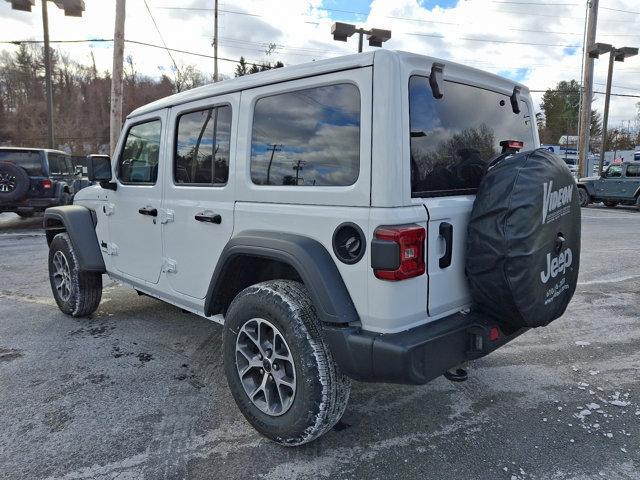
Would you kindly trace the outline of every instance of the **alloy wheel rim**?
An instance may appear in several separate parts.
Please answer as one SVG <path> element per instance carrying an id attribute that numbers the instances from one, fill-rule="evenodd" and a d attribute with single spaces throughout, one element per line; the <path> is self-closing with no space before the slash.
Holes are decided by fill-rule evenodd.
<path id="1" fill-rule="evenodd" d="M 16 177 L 7 173 L 0 173 L 0 192 L 5 193 L 11 192 L 11 191 L 15 190 L 16 186 Z"/>
<path id="2" fill-rule="evenodd" d="M 68 301 L 71 295 L 71 281 L 69 264 L 64 254 L 60 251 L 56 251 L 53 258 L 53 264 L 54 268 L 53 275 L 54 284 L 60 298 L 64 301 Z"/>
<path id="3" fill-rule="evenodd" d="M 260 318 L 254 318 L 245 322 L 238 334 L 236 340 L 236 365 L 238 376 L 246 394 L 252 403 L 261 411 L 270 416 L 280 416 L 287 412 L 292 405 L 296 392 L 296 378 L 295 365 L 291 351 L 281 332 L 268 320 Z"/>

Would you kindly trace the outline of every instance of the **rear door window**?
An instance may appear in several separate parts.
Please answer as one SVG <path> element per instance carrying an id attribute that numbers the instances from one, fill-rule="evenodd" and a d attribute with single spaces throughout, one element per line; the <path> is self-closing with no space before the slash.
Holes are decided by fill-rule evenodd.
<path id="1" fill-rule="evenodd" d="M 535 148 L 532 120 L 528 105 L 521 101 L 519 115 L 513 112 L 509 96 L 480 88 L 452 82 L 445 82 L 443 99 L 434 99 L 427 76 L 411 76 L 409 84 L 411 173 L 412 197 L 470 194 L 476 192 L 488 161 L 501 152 L 500 142 L 504 140 L 518 140 L 524 142 L 524 150 Z"/>
<path id="2" fill-rule="evenodd" d="M 187 113 L 178 117 L 177 135 L 174 159 L 174 180 L 176 184 L 205 185 L 223 185 L 227 183 L 229 171 L 230 138 L 231 130 L 231 107 L 226 105 Z"/>
<path id="3" fill-rule="evenodd" d="M 627 168 L 626 173 L 626 177 L 633 178 L 640 178 L 640 165 L 628 165 Z"/>
<path id="4" fill-rule="evenodd" d="M 0 151 L 0 162 L 10 162 L 23 168 L 31 176 L 43 176 L 42 159 L 41 153 L 36 151 Z"/>

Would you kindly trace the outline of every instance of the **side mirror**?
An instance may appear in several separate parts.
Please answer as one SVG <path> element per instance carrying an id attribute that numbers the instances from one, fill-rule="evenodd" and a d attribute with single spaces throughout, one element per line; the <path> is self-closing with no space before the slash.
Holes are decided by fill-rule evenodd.
<path id="1" fill-rule="evenodd" d="M 112 180 L 111 161 L 109 155 L 99 155 L 95 154 L 87 156 L 88 178 L 91 181 L 104 182 L 108 182 Z"/>

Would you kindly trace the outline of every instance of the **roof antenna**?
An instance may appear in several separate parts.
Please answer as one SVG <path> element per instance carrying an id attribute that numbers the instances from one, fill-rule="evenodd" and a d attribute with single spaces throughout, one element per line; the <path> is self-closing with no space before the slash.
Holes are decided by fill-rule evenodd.
<path id="1" fill-rule="evenodd" d="M 521 90 L 518 86 L 514 87 L 513 92 L 510 98 L 512 109 L 514 114 L 519 114 L 521 110 L 520 107 L 520 94 Z"/>
<path id="2" fill-rule="evenodd" d="M 429 83 L 431 87 L 432 93 L 434 98 L 439 99 L 443 98 L 444 95 L 443 90 L 443 72 L 445 65 L 441 63 L 433 63 L 431 68 L 431 72 L 429 78 Z"/>

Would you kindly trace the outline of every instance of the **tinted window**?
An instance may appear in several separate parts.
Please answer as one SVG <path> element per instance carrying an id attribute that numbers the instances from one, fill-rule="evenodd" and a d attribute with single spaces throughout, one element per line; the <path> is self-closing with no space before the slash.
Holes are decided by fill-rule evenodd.
<path id="1" fill-rule="evenodd" d="M 25 169 L 30 176 L 41 176 L 43 175 L 41 155 L 39 152 L 19 151 L 0 151 L 0 162 L 11 162 Z"/>
<path id="2" fill-rule="evenodd" d="M 409 82 L 411 171 L 412 192 L 414 196 L 474 193 L 482 177 L 486 163 L 503 149 L 499 144 L 502 140 L 518 140 L 524 142 L 524 150 L 535 148 L 530 114 L 526 103 L 521 102 L 521 113 L 514 115 L 509 96 L 470 86 L 445 81 L 444 96 L 441 100 L 434 99 L 427 76 L 412 76 Z"/>
<path id="3" fill-rule="evenodd" d="M 606 177 L 609 178 L 617 178 L 622 176 L 622 166 L 618 165 L 612 165 L 610 166 L 609 166 L 606 172 Z"/>
<path id="4" fill-rule="evenodd" d="M 640 177 L 640 165 L 628 165 L 627 167 L 626 176 L 635 178 L 636 177 Z"/>
<path id="5" fill-rule="evenodd" d="M 152 121 L 135 125 L 129 129 L 119 161 L 118 172 L 118 176 L 121 181 L 127 183 L 137 183 L 154 184 L 157 180 L 159 156 L 161 128 L 161 123 L 158 119 Z"/>
<path id="6" fill-rule="evenodd" d="M 231 121 L 231 107 L 223 106 L 189 113 L 179 116 L 176 144 L 174 178 L 176 183 L 197 184 L 225 184 L 228 180 Z"/>
<path id="7" fill-rule="evenodd" d="M 68 174 L 72 173 L 73 169 L 71 163 L 70 157 L 58 154 L 50 153 L 47 155 L 49 166 L 49 174 Z"/>
<path id="8" fill-rule="evenodd" d="M 251 178 L 256 185 L 342 186 L 354 184 L 359 174 L 360 114 L 360 95 L 356 86 L 349 84 L 338 84 L 285 93 L 259 99 L 255 105 L 251 149 Z"/>

